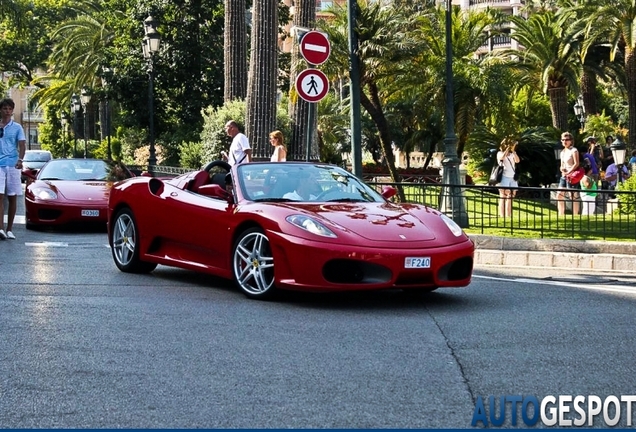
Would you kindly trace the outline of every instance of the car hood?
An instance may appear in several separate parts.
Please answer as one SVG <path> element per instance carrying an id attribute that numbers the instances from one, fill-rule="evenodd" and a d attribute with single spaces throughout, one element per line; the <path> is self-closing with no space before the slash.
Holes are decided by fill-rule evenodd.
<path id="1" fill-rule="evenodd" d="M 51 180 L 41 182 L 47 185 L 59 195 L 63 196 L 67 201 L 82 201 L 107 202 L 109 192 L 112 186 L 112 182 L 96 181 L 73 181 Z"/>
<path id="2" fill-rule="evenodd" d="M 306 204 L 294 204 L 295 208 L 304 212 L 313 214 L 327 223 L 331 222 L 345 229 L 369 240 L 380 241 L 428 241 L 436 239 L 435 233 L 420 219 L 412 213 L 397 205 L 386 203 L 348 203 Z M 432 213 L 429 217 L 435 217 Z"/>

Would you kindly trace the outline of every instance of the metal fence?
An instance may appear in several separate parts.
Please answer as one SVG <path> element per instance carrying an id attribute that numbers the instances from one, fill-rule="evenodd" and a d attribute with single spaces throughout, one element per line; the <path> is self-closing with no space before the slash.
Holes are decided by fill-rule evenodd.
<path id="1" fill-rule="evenodd" d="M 523 187 L 506 188 L 516 193 L 512 203 L 512 217 L 502 217 L 499 213 L 499 188 L 483 185 L 469 185 L 453 186 L 436 183 L 408 183 L 370 182 L 368 184 L 380 191 L 382 186 L 389 185 L 402 188 L 407 202 L 424 204 L 439 210 L 441 193 L 455 190 L 460 191 L 469 222 L 468 232 L 484 234 L 487 229 L 489 233 L 497 232 L 501 235 L 519 235 L 546 238 L 620 239 L 629 240 L 636 240 L 636 191 L 598 190 L 595 202 L 595 212 L 589 215 L 573 214 L 573 202 L 570 189 Z M 565 193 L 564 203 L 566 208 L 565 214 L 559 215 L 557 208 L 557 192 Z M 580 209 L 585 204 L 577 199 Z"/>

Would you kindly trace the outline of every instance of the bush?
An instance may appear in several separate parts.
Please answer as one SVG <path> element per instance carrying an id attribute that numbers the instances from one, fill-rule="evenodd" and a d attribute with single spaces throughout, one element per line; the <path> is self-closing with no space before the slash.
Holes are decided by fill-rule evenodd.
<path id="1" fill-rule="evenodd" d="M 199 142 L 198 143 L 192 142 L 183 143 L 179 146 L 180 152 L 180 166 L 184 168 L 197 169 L 203 166 L 204 161 L 203 156 L 203 144 Z"/>
<path id="2" fill-rule="evenodd" d="M 625 194 L 620 196 L 620 205 L 617 211 L 623 214 L 628 214 L 632 215 L 636 214 L 636 194 Z M 626 180 L 622 183 L 618 185 L 617 189 L 620 191 L 629 191 L 636 192 L 636 173 L 632 173 L 631 177 Z"/>
<path id="3" fill-rule="evenodd" d="M 235 100 L 230 102 L 226 102 L 223 106 L 216 108 L 210 107 L 206 108 L 203 112 L 204 125 L 201 134 L 201 143 L 202 147 L 201 154 L 203 162 L 208 162 L 221 159 L 221 151 L 229 149 L 232 140 L 226 135 L 224 127 L 228 121 L 233 120 L 239 124 L 239 129 L 244 132 L 244 128 L 246 113 L 246 102 L 243 100 Z"/>

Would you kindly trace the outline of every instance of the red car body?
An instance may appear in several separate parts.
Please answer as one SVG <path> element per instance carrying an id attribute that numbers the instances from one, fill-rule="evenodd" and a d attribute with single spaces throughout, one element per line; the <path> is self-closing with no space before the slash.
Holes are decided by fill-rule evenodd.
<path id="1" fill-rule="evenodd" d="M 108 208 L 109 239 L 116 265 L 123 271 L 138 272 L 151 271 L 159 264 L 195 270 L 234 280 L 248 297 L 259 298 L 269 296 L 273 288 L 318 291 L 390 289 L 394 288 L 432 290 L 441 287 L 459 287 L 469 285 L 472 275 L 474 244 L 454 222 L 434 209 L 416 204 L 395 204 L 385 198 L 396 192 L 390 187 L 383 196 L 346 171 L 331 165 L 286 162 L 241 164 L 230 170 L 231 194 L 225 191 L 225 174 L 209 175 L 204 171 L 190 173 L 173 179 L 138 177 L 113 185 Z M 317 195 L 300 201 L 283 198 L 287 181 L 299 172 L 312 173 Z"/>
<path id="2" fill-rule="evenodd" d="M 26 224 L 27 228 L 31 229 L 37 226 L 56 226 L 77 223 L 106 223 L 107 217 L 108 196 L 114 182 L 134 176 L 128 169 L 119 163 L 112 162 L 95 159 L 53 159 L 46 164 L 34 175 L 32 171 L 27 169 L 22 172 L 27 178 L 27 184 L 25 190 L 25 202 Z"/>

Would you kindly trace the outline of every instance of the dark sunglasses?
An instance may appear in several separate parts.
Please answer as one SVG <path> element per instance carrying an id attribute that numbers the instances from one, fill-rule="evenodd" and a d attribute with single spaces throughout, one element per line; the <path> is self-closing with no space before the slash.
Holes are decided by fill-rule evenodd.
<path id="1" fill-rule="evenodd" d="M 562 142 L 569 141 L 571 141 L 571 138 L 564 138 L 566 139 L 561 139 Z"/>

